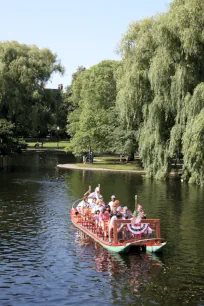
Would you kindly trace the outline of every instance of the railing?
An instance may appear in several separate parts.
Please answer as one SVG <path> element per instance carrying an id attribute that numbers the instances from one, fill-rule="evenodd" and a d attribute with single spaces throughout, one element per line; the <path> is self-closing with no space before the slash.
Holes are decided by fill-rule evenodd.
<path id="1" fill-rule="evenodd" d="M 82 198 L 80 199 L 78 199 L 75 201 L 74 202 L 72 205 L 72 209 L 76 207 L 74 206 L 77 204 L 79 204 L 79 202 L 80 202 L 84 199 Z"/>
<path id="2" fill-rule="evenodd" d="M 158 219 L 144 219 L 137 225 L 139 226 L 145 223 L 146 224 L 150 227 L 153 232 L 153 235 L 155 239 L 161 239 L 160 232 L 160 220 Z M 120 243 L 118 235 L 118 228 L 119 228 L 121 224 L 128 225 L 126 224 L 131 224 L 132 220 L 115 220 L 113 230 L 113 243 L 116 244 Z M 130 237 L 122 240 L 134 240 L 134 241 L 142 239 L 143 235 L 136 237 L 138 235 L 133 235 L 131 239 Z"/>
<path id="3" fill-rule="evenodd" d="M 141 223 L 137 224 L 137 228 L 144 229 L 144 232 L 137 234 L 132 233 L 129 229 L 129 225 L 133 222 L 131 219 L 124 220 L 118 219 L 114 221 L 113 230 L 113 236 L 108 237 L 109 229 L 109 221 L 104 221 L 104 226 L 98 226 L 95 217 L 91 213 L 91 209 L 85 208 L 78 214 L 74 216 L 76 223 L 78 223 L 90 230 L 94 233 L 101 238 L 105 240 L 110 240 L 111 238 L 113 244 L 118 244 L 130 241 L 136 243 L 141 243 L 145 240 L 152 240 L 156 239 L 159 240 L 161 239 L 160 234 L 160 219 L 145 219 L 141 220 Z M 119 233 L 118 228 L 122 225 L 124 225 Z M 148 229 L 151 228 L 151 233 L 150 235 L 146 229 Z M 79 201 L 79 200 L 73 203 L 73 207 Z"/>

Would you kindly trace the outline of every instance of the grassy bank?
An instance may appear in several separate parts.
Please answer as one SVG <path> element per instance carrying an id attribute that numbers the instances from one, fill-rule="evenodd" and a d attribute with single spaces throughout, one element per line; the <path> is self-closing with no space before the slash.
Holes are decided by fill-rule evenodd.
<path id="1" fill-rule="evenodd" d="M 43 147 L 41 142 L 39 142 L 39 148 L 50 149 L 55 149 L 59 148 L 60 149 L 64 149 L 67 145 L 70 142 L 68 141 L 61 141 L 57 142 L 43 142 Z M 37 142 L 25 142 L 28 144 L 28 148 L 34 148 L 34 147 L 36 143 Z"/>
<path id="2" fill-rule="evenodd" d="M 86 164 L 80 163 L 76 164 L 76 166 L 86 168 L 101 168 L 105 169 L 124 170 L 133 170 L 142 171 L 143 169 L 141 166 L 140 160 L 137 158 L 135 161 L 131 162 L 126 162 L 120 163 L 120 161 L 119 156 L 102 156 L 98 157 L 95 157 L 94 159 L 94 163 L 92 164 L 88 163 Z"/>
<path id="3" fill-rule="evenodd" d="M 106 169 L 121 170 L 125 170 L 129 171 L 130 170 L 143 171 L 143 168 L 142 168 L 140 159 L 136 158 L 133 162 L 122 162 L 121 164 L 119 156 L 114 156 L 110 155 L 108 156 L 100 156 L 94 157 L 94 162 L 93 164 L 87 163 L 85 164 L 81 163 L 77 163 L 76 166 L 80 168 L 101 168 Z M 64 141 L 54 142 L 48 141 L 50 142 L 43 142 L 43 148 L 41 142 L 39 142 L 39 149 L 48 149 L 52 150 L 59 149 L 63 150 L 67 145 L 69 143 L 68 141 Z M 35 147 L 36 142 L 27 142 L 28 146 L 28 148 L 34 149 Z"/>

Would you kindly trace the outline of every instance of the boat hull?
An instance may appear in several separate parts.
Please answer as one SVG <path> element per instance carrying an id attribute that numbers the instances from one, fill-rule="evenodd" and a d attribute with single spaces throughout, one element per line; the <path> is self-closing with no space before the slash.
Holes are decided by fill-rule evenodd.
<path id="1" fill-rule="evenodd" d="M 131 244 L 129 243 L 117 245 L 115 245 L 107 243 L 104 242 L 91 232 L 82 226 L 79 225 L 72 220 L 72 223 L 80 230 L 86 234 L 90 237 L 96 242 L 98 243 L 110 252 L 119 253 L 128 253 L 130 248 Z"/>
<path id="2" fill-rule="evenodd" d="M 163 242 L 163 243 L 151 245 L 146 245 L 146 251 L 152 253 L 157 253 L 155 252 L 159 253 L 162 252 L 165 246 L 166 246 L 166 242 Z"/>

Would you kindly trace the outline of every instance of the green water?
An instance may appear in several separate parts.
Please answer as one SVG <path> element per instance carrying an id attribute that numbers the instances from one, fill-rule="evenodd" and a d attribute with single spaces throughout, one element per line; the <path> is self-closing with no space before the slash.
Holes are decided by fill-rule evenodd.
<path id="1" fill-rule="evenodd" d="M 0 173 L 0 305 L 80 305 L 128 305 L 204 305 L 204 264 L 203 260 L 204 250 L 204 190 L 194 186 L 189 186 L 178 181 L 172 180 L 164 182 L 145 180 L 139 175 L 127 173 L 109 172 L 95 172 L 79 170 L 60 170 L 56 168 L 57 163 L 67 163 L 75 161 L 72 156 L 61 153 L 28 153 L 11 159 L 9 168 Z M 90 184 L 93 188 L 101 183 L 101 192 L 107 202 L 114 193 L 124 206 L 134 209 L 134 195 L 138 194 L 138 198 L 149 218 L 161 218 L 161 236 L 168 241 L 166 248 L 161 256 L 146 254 L 112 255 L 76 230 L 70 221 L 69 212 L 73 201 L 81 197 Z"/>

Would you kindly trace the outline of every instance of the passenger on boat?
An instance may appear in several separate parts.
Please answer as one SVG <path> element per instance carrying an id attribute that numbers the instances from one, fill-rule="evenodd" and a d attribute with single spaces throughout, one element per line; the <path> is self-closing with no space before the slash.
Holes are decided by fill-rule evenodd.
<path id="1" fill-rule="evenodd" d="M 84 196 L 83 200 L 78 204 L 76 208 L 78 212 L 82 213 L 83 209 L 85 208 L 89 208 L 90 206 L 89 202 L 88 201 L 88 197 L 86 196 Z"/>
<path id="2" fill-rule="evenodd" d="M 102 210 L 103 206 L 101 204 L 100 200 L 97 200 L 96 203 L 97 204 L 93 207 L 91 212 L 94 214 L 96 214 L 97 211 L 101 212 L 100 211 Z"/>
<path id="3" fill-rule="evenodd" d="M 111 201 L 107 204 L 111 207 L 109 208 L 112 208 L 114 201 L 115 203 L 116 197 L 117 196 L 113 195 L 111 197 Z"/>
<path id="4" fill-rule="evenodd" d="M 111 237 L 112 239 L 114 224 L 115 220 L 120 219 L 122 219 L 122 215 L 121 213 L 117 213 L 113 215 L 110 220 L 109 225 L 109 242 L 110 244 L 112 242 Z M 123 224 L 121 224 L 118 229 L 119 232 L 123 226 Z"/>
<path id="5" fill-rule="evenodd" d="M 110 215 L 108 211 L 104 208 L 100 211 L 99 216 L 99 226 L 101 226 L 105 236 L 107 236 L 107 234 L 105 230 L 105 221 L 111 220 L 110 219 Z"/>
<path id="6" fill-rule="evenodd" d="M 113 203 L 112 208 L 111 206 L 111 210 L 113 207 L 117 207 L 116 208 L 120 206 L 120 201 L 119 200 L 115 200 Z"/>
<path id="7" fill-rule="evenodd" d="M 138 214 L 141 218 L 142 219 L 146 219 L 146 215 L 142 208 L 142 207 L 139 203 L 137 207 Z"/>
<path id="8" fill-rule="evenodd" d="M 110 204 L 105 204 L 105 208 L 107 212 L 108 210 L 109 214 L 111 213 L 111 209 L 109 205 Z"/>
<path id="9" fill-rule="evenodd" d="M 116 212 L 120 212 L 121 213 L 122 208 L 123 207 L 119 206 L 116 208 Z"/>
<path id="10" fill-rule="evenodd" d="M 142 207 L 143 206 L 139 204 L 138 203 L 137 208 L 133 213 L 133 217 L 136 218 L 138 218 L 138 220 L 141 219 L 146 219 L 146 215 L 143 210 Z"/>
<path id="11" fill-rule="evenodd" d="M 100 204 L 100 205 L 104 207 L 105 209 L 106 203 L 105 205 L 104 199 L 102 195 L 99 196 Z"/>
<path id="12" fill-rule="evenodd" d="M 112 207 L 110 214 L 110 217 L 114 216 L 115 214 L 116 216 L 117 211 L 117 207 Z"/>
<path id="13" fill-rule="evenodd" d="M 112 206 L 111 211 L 113 213 L 118 212 L 116 211 L 120 212 L 121 209 L 120 202 L 119 200 L 115 200 Z"/>
<path id="14" fill-rule="evenodd" d="M 99 187 L 96 187 L 94 192 L 90 193 L 88 196 L 89 198 L 93 198 L 96 197 L 94 198 L 99 199 L 99 196 L 101 196 Z"/>
<path id="15" fill-rule="evenodd" d="M 94 214 L 96 228 L 98 228 L 99 224 L 99 218 L 100 210 L 98 210 L 95 212 L 95 216 Z"/>
<path id="16" fill-rule="evenodd" d="M 140 224 L 142 219 L 146 219 L 146 214 L 144 212 L 142 208 L 142 205 L 138 204 L 137 206 L 137 210 L 134 211 L 133 216 L 131 222 L 132 225 L 134 226 Z M 147 229 L 145 233 L 146 234 L 148 234 L 148 236 L 151 236 L 152 232 L 152 230 L 150 226 L 148 225 Z"/>
<path id="17" fill-rule="evenodd" d="M 95 198 L 90 198 L 92 199 L 88 199 L 89 203 L 91 208 L 93 208 L 97 205 L 96 204 L 97 199 Z"/>
<path id="18" fill-rule="evenodd" d="M 102 208 L 100 212 L 100 214 L 101 220 L 105 221 L 110 219 L 110 215 L 108 211 L 104 208 Z"/>
<path id="19" fill-rule="evenodd" d="M 124 219 L 128 219 L 132 218 L 132 214 L 130 214 L 129 210 L 128 212 L 128 207 L 127 206 L 123 207 L 123 214 L 122 212 Z"/>
<path id="20" fill-rule="evenodd" d="M 124 240 L 128 239 L 127 238 L 127 230 L 126 223 L 121 223 L 118 227 L 117 231 L 118 233 L 118 238 Z M 121 216 L 121 219 L 124 220 L 128 219 L 128 215 L 125 215 L 124 212 L 124 208 L 122 213 L 121 211 L 122 218 Z"/>

